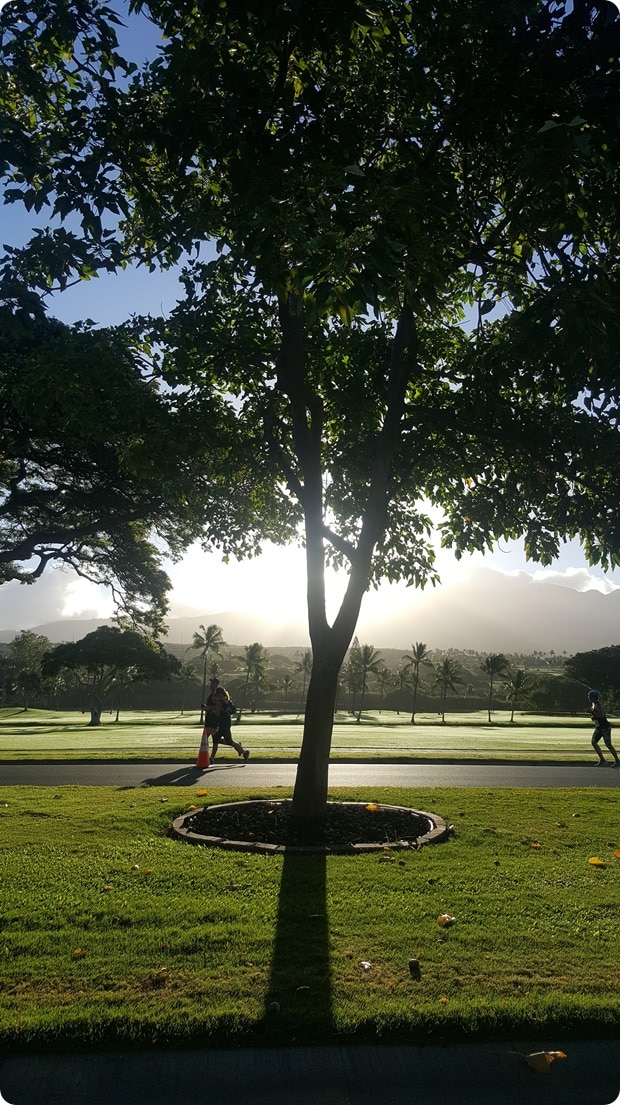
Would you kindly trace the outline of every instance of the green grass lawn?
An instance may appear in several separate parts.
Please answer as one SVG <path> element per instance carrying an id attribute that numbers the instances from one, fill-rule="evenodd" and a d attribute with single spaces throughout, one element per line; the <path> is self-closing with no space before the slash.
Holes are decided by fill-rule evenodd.
<path id="1" fill-rule="evenodd" d="M 360 725 L 348 714 L 337 714 L 333 737 L 332 758 L 336 760 L 438 758 L 559 760 L 569 762 L 591 762 L 593 755 L 590 745 L 591 726 L 587 718 L 553 718 L 518 715 L 511 726 L 508 713 L 496 712 L 493 725 L 488 724 L 486 712 L 449 715 L 445 726 L 436 715 L 419 714 L 416 724 L 411 726 L 409 716 L 386 712 L 364 715 Z M 113 715 L 105 715 L 100 727 L 88 727 L 88 715 L 78 713 L 66 714 L 13 708 L 0 710 L 0 760 L 68 760 L 91 759 L 158 760 L 192 759 L 196 756 L 200 742 L 199 714 L 137 713 L 124 714 L 116 724 Z M 296 761 L 300 750 L 303 718 L 292 716 L 247 715 L 232 731 L 251 750 L 253 761 Z"/>
<path id="2" fill-rule="evenodd" d="M 182 794 L 175 788 L 0 788 L 0 1041 L 9 1046 L 186 1043 L 277 1043 L 344 1039 L 420 1040 L 525 1035 L 616 1032 L 620 1010 L 617 922 L 620 901 L 619 800 L 615 790 L 340 790 L 333 797 L 411 805 L 444 815 L 457 829 L 450 841 L 417 851 L 354 856 L 269 856 L 194 848 L 166 836 L 172 817 L 205 799 L 198 790 Z M 243 791 L 209 791 L 209 801 L 248 797 Z M 457 919 L 451 928 L 440 927 L 436 918 L 447 911 Z M 410 978 L 408 959 L 420 959 L 420 979 Z M 597 856 L 605 866 L 589 864 Z"/>

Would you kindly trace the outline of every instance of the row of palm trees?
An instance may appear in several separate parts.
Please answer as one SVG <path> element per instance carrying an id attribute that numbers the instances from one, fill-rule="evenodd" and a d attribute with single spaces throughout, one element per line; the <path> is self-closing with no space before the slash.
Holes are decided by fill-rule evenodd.
<path id="1" fill-rule="evenodd" d="M 206 689 L 208 676 L 218 674 L 219 662 L 228 646 L 223 637 L 221 626 L 213 624 L 206 627 L 201 624 L 198 631 L 193 634 L 193 640 L 188 650 L 198 651 L 203 663 L 200 725 L 204 724 L 204 711 L 207 694 Z M 243 656 L 232 656 L 231 659 L 241 661 L 245 679 L 238 711 L 240 718 L 249 692 L 256 703 L 263 685 L 269 658 L 265 647 L 257 641 L 245 647 Z M 302 701 L 304 701 L 307 683 L 312 669 L 312 654 L 310 650 L 301 654 L 295 665 L 292 673 L 285 673 L 280 683 L 285 695 L 284 711 L 286 712 L 287 704 L 286 700 L 291 691 L 295 675 L 301 675 L 303 684 L 302 689 Z"/>
<path id="2" fill-rule="evenodd" d="M 463 681 L 460 677 L 459 665 L 451 657 L 445 657 L 434 665 L 430 659 L 428 647 L 423 643 L 417 642 L 412 647 L 412 652 L 403 657 L 407 661 L 406 668 L 411 674 L 411 686 L 413 694 L 413 712 L 411 721 L 415 725 L 415 713 L 417 694 L 422 666 L 428 666 L 433 669 L 434 675 L 431 686 L 440 693 L 442 722 L 445 722 L 445 705 L 448 691 L 456 692 Z M 487 656 L 480 666 L 489 679 L 489 690 L 487 706 L 488 720 L 490 724 L 497 678 L 502 678 L 502 683 L 511 704 L 511 722 L 514 722 L 514 712 L 527 690 L 528 678 L 524 669 L 510 670 L 509 662 L 503 654 L 499 653 Z"/>
<path id="3" fill-rule="evenodd" d="M 446 700 L 449 692 L 457 693 L 463 682 L 457 662 L 449 656 L 433 662 L 429 648 L 422 641 L 412 644 L 411 651 L 403 655 L 403 663 L 396 675 L 385 666 L 380 652 L 371 645 L 362 644 L 355 638 L 342 671 L 343 682 L 352 694 L 351 710 L 360 723 L 367 692 L 369 676 L 373 675 L 379 688 L 380 702 L 398 680 L 412 695 L 411 723 L 415 724 L 418 694 L 424 669 L 430 669 L 432 689 L 439 694 L 441 721 L 445 723 Z M 490 724 L 495 690 L 500 679 L 511 706 L 511 722 L 515 721 L 514 713 L 527 691 L 528 678 L 523 668 L 512 672 L 507 658 L 501 652 L 487 656 L 480 666 L 489 681 L 487 709 Z M 227 647 L 220 626 L 200 626 L 188 648 L 199 653 L 203 662 L 200 724 L 204 723 L 207 677 L 218 672 L 218 663 Z M 245 647 L 244 655 L 231 658 L 242 662 L 245 678 L 239 709 L 240 717 L 250 690 L 252 700 L 256 702 L 264 682 L 269 657 L 262 643 L 255 642 Z M 284 694 L 284 712 L 287 712 L 288 700 L 296 676 L 301 676 L 303 684 L 301 695 L 303 702 L 312 668 L 312 655 L 309 650 L 301 654 L 292 671 L 281 676 L 280 687 Z"/>
<path id="4" fill-rule="evenodd" d="M 410 691 L 412 698 L 411 724 L 415 724 L 418 693 L 422 678 L 422 669 L 429 668 L 432 674 L 430 686 L 440 697 L 442 722 L 445 722 L 446 699 L 449 692 L 458 693 L 459 687 L 463 685 L 459 666 L 453 658 L 445 657 L 436 662 L 432 662 L 430 651 L 424 642 L 414 642 L 410 652 L 403 655 L 403 663 L 395 675 L 383 663 L 380 652 L 370 645 L 360 645 L 356 637 L 351 648 L 348 659 L 342 670 L 345 683 L 352 694 L 354 705 L 358 694 L 357 709 L 352 704 L 352 712 L 357 714 L 357 721 L 360 722 L 366 693 L 368 676 L 373 674 L 379 687 L 380 701 L 397 680 Z M 511 722 L 514 722 L 514 713 L 528 689 L 528 678 L 523 668 L 512 672 L 507 658 L 500 653 L 488 655 L 480 666 L 489 679 L 489 690 L 487 707 L 490 724 L 497 679 L 502 679 L 502 685 L 511 705 Z"/>

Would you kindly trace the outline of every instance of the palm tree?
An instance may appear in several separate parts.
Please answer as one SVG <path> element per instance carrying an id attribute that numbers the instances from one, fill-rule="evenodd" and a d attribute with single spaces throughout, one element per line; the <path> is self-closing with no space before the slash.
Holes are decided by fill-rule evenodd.
<path id="1" fill-rule="evenodd" d="M 509 673 L 509 678 L 504 682 L 504 686 L 508 694 L 511 706 L 511 715 L 510 722 L 514 724 L 514 713 L 521 699 L 526 696 L 530 685 L 530 681 L 524 669 L 518 669 L 513 673 Z"/>
<path id="2" fill-rule="evenodd" d="M 250 691 L 250 709 L 252 714 L 260 712 L 260 706 L 266 694 L 272 689 L 266 679 L 264 667 L 255 665 L 251 677 L 249 689 Z"/>
<path id="3" fill-rule="evenodd" d="M 245 647 L 245 656 L 235 658 L 240 659 L 245 663 L 246 678 L 241 703 L 237 713 L 240 720 L 250 681 L 258 687 L 265 674 L 265 670 L 268 660 L 268 655 L 263 645 L 257 642 L 255 642 Z"/>
<path id="4" fill-rule="evenodd" d="M 287 672 L 282 677 L 279 684 L 280 688 L 283 692 L 284 696 L 283 708 L 283 712 L 287 714 L 288 698 L 292 686 L 294 682 L 294 678 L 292 674 Z"/>
<path id="5" fill-rule="evenodd" d="M 403 670 L 411 673 L 411 688 L 413 695 L 413 704 L 412 709 L 411 724 L 415 724 L 416 701 L 420 677 L 420 668 L 422 665 L 431 666 L 430 653 L 425 643 L 417 642 L 412 647 L 412 654 L 404 654 L 402 658 L 406 663 Z"/>
<path id="6" fill-rule="evenodd" d="M 342 672 L 346 686 L 351 694 L 350 711 L 353 715 L 355 709 L 356 697 L 362 686 L 361 649 L 357 637 L 355 637 L 350 649 L 347 661 L 342 668 Z"/>
<path id="7" fill-rule="evenodd" d="M 303 675 L 302 693 L 301 694 L 302 704 L 305 710 L 305 704 L 306 684 L 311 674 L 312 670 L 313 659 L 311 650 L 308 650 L 303 653 L 296 654 L 301 658 L 295 664 L 294 673 Z"/>
<path id="8" fill-rule="evenodd" d="M 508 670 L 508 659 L 502 654 L 491 654 L 481 663 L 481 668 L 489 677 L 488 720 L 489 724 L 492 724 L 491 711 L 492 712 L 494 680 L 496 676 L 506 674 Z"/>
<path id="9" fill-rule="evenodd" d="M 383 667 L 378 670 L 376 674 L 377 678 L 377 683 L 379 684 L 380 702 L 379 712 L 382 712 L 383 701 L 386 694 L 389 689 L 395 686 L 397 681 L 392 671 L 384 665 Z"/>
<path id="10" fill-rule="evenodd" d="M 201 623 L 198 631 L 194 632 L 192 643 L 187 650 L 200 651 L 200 655 L 203 661 L 203 677 L 201 706 L 200 725 L 204 725 L 207 673 L 209 660 L 215 655 L 219 656 L 226 643 L 223 638 L 221 627 L 215 624 L 206 627 Z"/>
<path id="11" fill-rule="evenodd" d="M 359 709 L 357 717 L 357 723 L 360 723 L 367 686 L 367 674 L 377 674 L 383 662 L 381 654 L 370 645 L 361 645 L 359 653 L 359 662 L 362 679 L 361 690 L 361 697 Z"/>
<path id="12" fill-rule="evenodd" d="M 197 669 L 192 662 L 182 663 L 178 673 L 174 678 L 174 682 L 181 686 L 181 705 L 180 714 L 184 715 L 186 695 L 188 686 L 195 687 L 199 681 Z"/>
<path id="13" fill-rule="evenodd" d="M 445 657 L 437 664 L 433 666 L 435 677 L 433 681 L 432 686 L 440 691 L 441 703 L 441 712 L 442 724 L 445 724 L 445 704 L 448 690 L 456 691 L 457 685 L 463 682 L 459 675 L 459 666 L 452 658 Z"/>
<path id="14" fill-rule="evenodd" d="M 397 714 L 400 714 L 400 707 L 403 703 L 403 698 L 404 692 L 408 687 L 408 669 L 407 665 L 402 665 L 396 669 L 396 677 L 399 688 L 399 698 Z"/>

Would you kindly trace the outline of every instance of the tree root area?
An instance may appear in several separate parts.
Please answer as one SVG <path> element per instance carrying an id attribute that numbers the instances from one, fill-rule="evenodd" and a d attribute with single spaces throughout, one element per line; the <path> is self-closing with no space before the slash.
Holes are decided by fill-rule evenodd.
<path id="1" fill-rule="evenodd" d="M 390 846 L 402 842 L 413 844 L 429 831 L 429 820 L 419 812 L 398 807 L 382 806 L 372 803 L 328 803 L 324 821 L 307 826 L 298 824 L 293 817 L 292 802 L 263 800 L 238 803 L 203 808 L 186 821 L 186 826 L 192 832 L 230 840 L 277 845 L 320 845 L 331 848 L 347 848 L 357 845 L 370 844 Z"/>

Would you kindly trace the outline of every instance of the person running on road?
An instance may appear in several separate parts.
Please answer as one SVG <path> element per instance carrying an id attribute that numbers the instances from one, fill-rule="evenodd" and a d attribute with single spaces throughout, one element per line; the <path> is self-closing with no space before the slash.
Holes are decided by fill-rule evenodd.
<path id="1" fill-rule="evenodd" d="M 604 757 L 599 746 L 601 738 L 613 757 L 613 767 L 620 769 L 620 761 L 618 754 L 611 741 L 611 725 L 606 716 L 600 692 L 596 690 L 591 690 L 587 693 L 590 706 L 590 712 L 595 725 L 592 735 L 592 744 L 598 756 L 598 766 L 604 766 L 607 762 Z"/>
<path id="2" fill-rule="evenodd" d="M 214 751 L 216 746 L 216 736 L 219 724 L 219 710 L 216 698 L 216 691 L 219 686 L 219 678 L 213 677 L 210 682 L 210 693 L 204 705 L 204 733 L 207 738 L 212 737 Z"/>
<path id="3" fill-rule="evenodd" d="M 241 744 L 233 740 L 231 731 L 232 717 L 237 710 L 224 687 L 218 686 L 213 694 L 218 721 L 217 731 L 213 735 L 213 746 L 211 758 L 212 763 L 215 759 L 220 742 L 233 747 L 237 752 L 238 756 L 243 758 L 246 763 L 250 755 L 249 750 L 244 749 Z"/>

